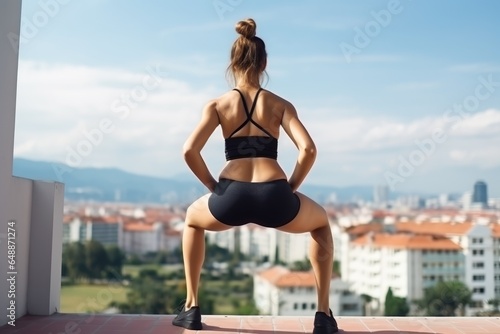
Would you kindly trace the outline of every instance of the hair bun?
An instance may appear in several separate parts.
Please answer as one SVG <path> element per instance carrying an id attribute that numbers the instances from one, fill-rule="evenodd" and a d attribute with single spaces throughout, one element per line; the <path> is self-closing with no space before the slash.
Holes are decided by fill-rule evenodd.
<path id="1" fill-rule="evenodd" d="M 236 24 L 236 32 L 244 37 L 249 39 L 252 38 L 256 35 L 256 24 L 254 20 L 250 18 L 248 18 L 248 19 L 240 21 Z"/>

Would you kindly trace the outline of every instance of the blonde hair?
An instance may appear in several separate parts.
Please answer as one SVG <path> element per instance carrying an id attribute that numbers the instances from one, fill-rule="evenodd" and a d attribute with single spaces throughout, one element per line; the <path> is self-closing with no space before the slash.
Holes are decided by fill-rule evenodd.
<path id="1" fill-rule="evenodd" d="M 256 36 L 256 24 L 254 20 L 250 18 L 237 22 L 235 29 L 240 36 L 235 41 L 231 49 L 230 59 L 230 63 L 225 74 L 230 74 L 235 84 L 238 76 L 250 81 L 251 79 L 258 78 L 260 84 L 262 78 L 261 76 L 265 71 L 267 60 L 267 54 L 264 41 L 260 38 Z"/>

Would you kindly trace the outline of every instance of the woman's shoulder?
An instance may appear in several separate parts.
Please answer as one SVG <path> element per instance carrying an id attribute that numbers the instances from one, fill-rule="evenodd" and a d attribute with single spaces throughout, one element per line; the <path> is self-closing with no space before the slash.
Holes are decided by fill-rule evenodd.
<path id="1" fill-rule="evenodd" d="M 283 97 L 282 96 L 275 93 L 266 89 L 263 89 L 263 91 L 266 95 L 268 98 L 272 99 L 272 101 L 274 104 L 279 106 L 285 109 L 293 108 L 293 104 L 288 100 Z"/>
<path id="2" fill-rule="evenodd" d="M 293 108 L 292 103 L 286 99 L 270 90 L 263 88 L 259 94 L 259 99 L 263 98 L 268 101 L 266 103 L 276 106 L 280 109 L 284 109 Z M 240 97 L 237 91 L 233 89 L 225 92 L 213 99 L 208 102 L 210 104 L 214 104 L 220 108 L 228 107 L 240 102 Z"/>

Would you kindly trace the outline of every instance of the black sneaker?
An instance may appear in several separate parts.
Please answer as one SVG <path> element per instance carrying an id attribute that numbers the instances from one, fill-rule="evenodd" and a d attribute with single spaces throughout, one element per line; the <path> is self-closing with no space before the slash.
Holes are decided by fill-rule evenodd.
<path id="1" fill-rule="evenodd" d="M 184 306 L 178 315 L 173 319 L 172 323 L 173 325 L 181 327 L 192 330 L 202 330 L 201 314 L 199 306 L 195 306 L 186 311 Z"/>
<path id="2" fill-rule="evenodd" d="M 314 322 L 314 327 L 313 334 L 329 334 L 336 333 L 338 332 L 338 328 L 337 323 L 332 314 L 332 312 L 330 309 L 330 315 L 325 314 L 327 313 L 321 312 L 316 312 Z"/>

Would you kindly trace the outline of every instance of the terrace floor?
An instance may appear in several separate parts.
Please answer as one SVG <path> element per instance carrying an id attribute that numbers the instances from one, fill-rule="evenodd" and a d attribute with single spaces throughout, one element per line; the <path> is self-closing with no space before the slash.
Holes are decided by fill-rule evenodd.
<path id="1" fill-rule="evenodd" d="M 313 316 L 290 317 L 286 316 L 203 316 L 204 331 L 192 331 L 170 325 L 174 315 L 131 315 L 55 314 L 50 316 L 38 316 L 26 315 L 15 321 L 15 327 L 8 325 L 0 327 L 1 334 L 119 334 L 141 333 L 146 334 L 188 334 L 192 333 L 223 334 L 243 333 L 248 334 L 271 334 L 312 333 Z M 341 329 L 340 333 L 358 334 L 367 333 L 390 334 L 400 333 L 411 334 L 425 334 L 430 333 L 451 334 L 500 333 L 500 317 L 455 317 L 451 318 L 423 317 L 337 317 L 337 321 Z"/>

